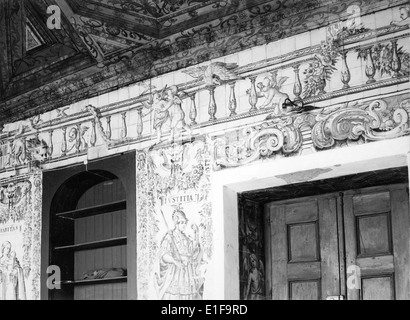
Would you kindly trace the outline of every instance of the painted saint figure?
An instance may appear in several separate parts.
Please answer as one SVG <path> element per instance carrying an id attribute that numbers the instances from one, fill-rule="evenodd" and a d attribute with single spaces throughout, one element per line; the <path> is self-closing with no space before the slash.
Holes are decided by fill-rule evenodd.
<path id="1" fill-rule="evenodd" d="M 191 225 L 194 232 L 194 240 L 191 240 L 184 232 L 188 221 L 184 212 L 180 209 L 176 209 L 173 213 L 172 217 L 175 227 L 165 235 L 161 243 L 159 251 L 159 274 L 156 274 L 156 284 L 158 296 L 161 300 L 201 300 L 204 280 L 199 272 L 203 251 L 199 242 L 198 229 L 197 225 Z"/>
<path id="2" fill-rule="evenodd" d="M 23 271 L 17 258 L 15 251 L 11 251 L 11 242 L 7 241 L 2 244 L 1 248 L 0 265 L 0 300 L 26 300 L 26 294 Z"/>

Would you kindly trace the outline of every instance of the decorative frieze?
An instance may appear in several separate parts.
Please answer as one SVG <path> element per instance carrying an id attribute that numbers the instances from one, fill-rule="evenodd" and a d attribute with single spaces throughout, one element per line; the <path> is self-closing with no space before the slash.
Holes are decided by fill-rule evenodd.
<path id="1" fill-rule="evenodd" d="M 362 25 L 351 24 L 347 27 L 339 28 L 329 27 L 328 38 L 323 40 L 321 45 L 303 48 L 278 57 L 255 61 L 243 65 L 214 61 L 183 71 L 197 80 L 179 84 L 167 83 L 158 91 L 152 84 L 140 83 L 139 93 L 127 100 L 101 106 L 93 105 L 81 110 L 58 109 L 49 120 L 42 116 L 37 116 L 16 124 L 11 130 L 8 124 L 0 134 L 1 146 L 1 158 L 0 171 L 29 165 L 27 144 L 32 138 L 43 142 L 40 149 L 47 149 L 48 157 L 43 151 L 35 152 L 40 162 L 52 161 L 87 153 L 88 148 L 104 144 L 111 148 L 129 144 L 145 143 L 151 139 L 154 145 L 164 146 L 184 137 L 185 141 L 202 132 L 212 133 L 212 127 L 222 123 L 231 128 L 235 126 L 234 121 L 256 117 L 267 114 L 272 118 L 286 116 L 290 110 L 286 101 L 291 100 L 297 105 L 308 105 L 376 88 L 390 87 L 407 82 L 409 73 L 409 49 L 403 40 L 408 36 L 406 26 L 389 26 L 370 31 Z M 362 70 L 367 79 L 358 84 L 358 70 Z M 383 37 L 381 41 L 371 42 L 375 34 Z M 135 129 L 130 130 L 129 124 L 135 124 Z M 359 51 L 358 58 L 353 57 L 355 51 Z M 225 95 L 226 102 L 219 98 Z M 340 77 L 334 74 L 340 70 Z M 221 113 L 228 116 L 220 117 Z M 149 113 L 151 118 L 146 120 Z M 302 108 L 300 112 L 307 112 Z"/>

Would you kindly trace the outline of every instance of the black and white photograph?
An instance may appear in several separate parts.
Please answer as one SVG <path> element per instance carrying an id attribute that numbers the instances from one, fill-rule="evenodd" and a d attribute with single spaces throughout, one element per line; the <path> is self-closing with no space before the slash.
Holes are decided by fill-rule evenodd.
<path id="1" fill-rule="evenodd" d="M 226 316 L 244 317 L 257 309 L 252 301 L 297 300 L 410 300 L 410 208 L 409 203 L 410 125 L 410 2 L 406 0 L 0 0 L 0 300 L 128 300 L 157 301 L 151 315 L 167 318 Z"/>

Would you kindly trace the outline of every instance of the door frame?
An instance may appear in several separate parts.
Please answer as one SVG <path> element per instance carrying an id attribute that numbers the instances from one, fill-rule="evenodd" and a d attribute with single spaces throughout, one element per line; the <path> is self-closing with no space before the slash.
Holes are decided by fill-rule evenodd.
<path id="1" fill-rule="evenodd" d="M 410 166 L 410 136 L 390 140 L 380 141 L 367 144 L 335 149 L 293 157 L 281 158 L 270 161 L 259 161 L 249 165 L 214 172 L 212 176 L 212 209 L 214 224 L 214 237 L 216 244 L 213 257 L 208 270 L 208 277 L 205 283 L 204 299 L 225 299 L 240 300 L 239 271 L 239 240 L 238 228 L 231 228 L 238 225 L 238 204 L 237 198 L 239 193 L 300 182 L 327 179 L 362 172 L 374 171 L 399 167 Z"/>

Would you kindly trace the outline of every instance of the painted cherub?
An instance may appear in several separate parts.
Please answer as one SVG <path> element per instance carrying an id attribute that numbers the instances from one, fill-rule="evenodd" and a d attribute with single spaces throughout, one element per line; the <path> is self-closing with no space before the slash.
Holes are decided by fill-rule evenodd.
<path id="1" fill-rule="evenodd" d="M 285 93 L 281 92 L 281 88 L 284 83 L 289 77 L 277 77 L 277 71 L 274 71 L 269 75 L 264 78 L 263 82 L 258 82 L 257 86 L 260 91 L 257 93 L 258 99 L 263 97 L 266 99 L 260 107 L 261 109 L 268 108 L 274 108 L 274 114 L 278 115 L 282 114 L 283 110 L 282 111 L 282 106 L 286 99 L 289 99 L 289 96 Z"/>
<path id="2" fill-rule="evenodd" d="M 183 129 L 187 134 L 191 134 L 191 128 L 186 124 L 185 119 L 185 114 L 182 107 L 182 100 L 186 93 L 178 90 L 177 86 L 173 85 L 167 91 L 167 101 L 172 104 L 168 107 L 173 107 L 170 111 L 171 121 L 170 125 L 171 129 L 170 141 L 175 141 L 173 140 L 181 134 Z"/>
<path id="3" fill-rule="evenodd" d="M 409 4 L 405 4 L 407 5 L 404 5 L 399 8 L 400 14 L 400 19 L 402 20 L 396 21 L 392 21 L 391 23 L 392 25 L 401 26 L 409 25 L 410 23 L 410 6 Z"/>

